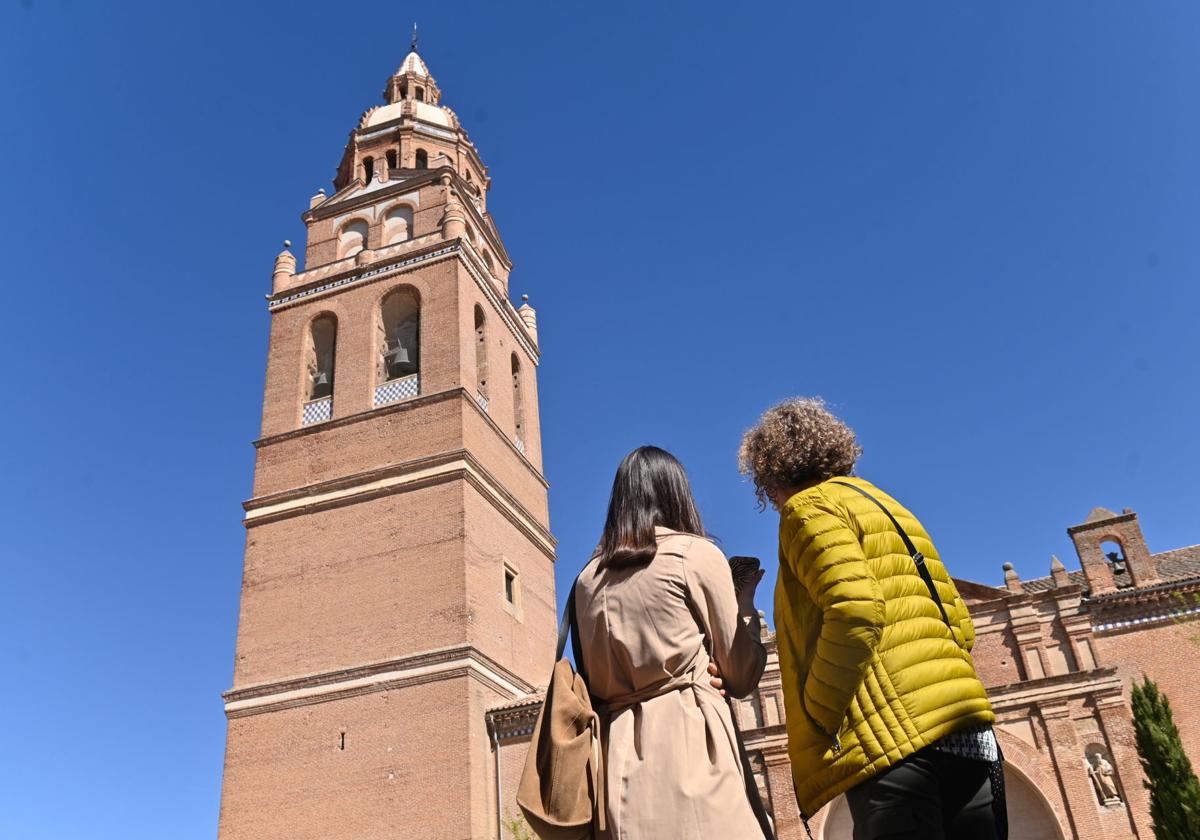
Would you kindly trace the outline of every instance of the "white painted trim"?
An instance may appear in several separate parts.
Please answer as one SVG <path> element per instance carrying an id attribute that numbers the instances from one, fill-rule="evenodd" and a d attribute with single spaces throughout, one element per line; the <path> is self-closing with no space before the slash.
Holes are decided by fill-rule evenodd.
<path id="1" fill-rule="evenodd" d="M 399 273 L 413 265 L 445 258 L 451 258 L 459 250 L 457 246 L 447 246 L 428 253 L 419 255 L 338 279 L 313 288 L 288 294 L 280 298 L 268 299 L 268 310 L 273 312 L 307 298 L 322 296 L 344 286 L 355 285 L 373 278 Z M 312 270 L 320 271 L 324 266 Z"/>
<path id="2" fill-rule="evenodd" d="M 371 688 L 386 683 L 460 670 L 464 667 L 497 684 L 517 697 L 523 696 L 525 691 L 512 683 L 500 674 L 469 656 L 463 656 L 458 658 L 431 664 L 400 668 L 363 677 L 343 680 L 309 687 L 266 694 L 243 700 L 225 702 L 226 714 L 241 712 L 264 706 L 301 701 L 311 701 L 326 695 Z"/>
<path id="3" fill-rule="evenodd" d="M 422 121 L 422 123 L 414 123 L 413 128 L 414 132 L 438 139 L 454 142 L 458 140 L 457 134 L 450 130 L 434 127 Z"/>
<path id="4" fill-rule="evenodd" d="M 371 139 L 394 132 L 395 128 L 393 127 L 387 127 L 389 128 L 377 129 L 359 134 L 358 139 L 361 141 Z M 362 132 L 362 128 L 357 131 Z"/>
<path id="5" fill-rule="evenodd" d="M 547 550 L 553 552 L 554 546 L 540 535 L 545 528 L 533 520 L 494 489 L 489 481 L 465 459 L 458 459 L 444 463 L 351 486 L 319 493 L 314 493 L 249 510 L 244 517 L 245 522 L 313 505 L 336 501 L 412 483 L 418 481 L 462 471 L 472 476 L 481 487 L 485 488 L 492 501 L 498 504 L 524 524 L 530 533 L 536 535 L 539 543 Z"/>

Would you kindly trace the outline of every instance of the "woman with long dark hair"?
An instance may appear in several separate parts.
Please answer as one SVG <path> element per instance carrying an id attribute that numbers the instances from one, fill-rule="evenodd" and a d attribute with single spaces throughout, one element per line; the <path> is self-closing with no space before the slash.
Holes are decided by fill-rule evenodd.
<path id="1" fill-rule="evenodd" d="M 764 836 L 748 791 L 757 792 L 754 781 L 745 777 L 730 706 L 708 679 L 710 662 L 719 667 L 727 693 L 742 698 L 756 687 L 766 662 L 753 598 L 762 571 L 736 591 L 728 561 L 705 533 L 683 466 L 664 449 L 646 446 L 633 451 L 622 462 L 615 477 L 604 530 L 596 554 L 579 577 L 575 594 L 576 614 L 588 687 L 602 718 L 607 786 L 606 811 L 614 840 L 689 838 L 751 839 Z"/>

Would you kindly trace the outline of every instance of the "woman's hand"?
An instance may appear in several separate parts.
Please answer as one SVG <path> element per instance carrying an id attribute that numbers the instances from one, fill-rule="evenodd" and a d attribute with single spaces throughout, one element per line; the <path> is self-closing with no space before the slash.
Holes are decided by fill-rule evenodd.
<path id="1" fill-rule="evenodd" d="M 710 684 L 717 689 L 722 697 L 726 697 L 726 692 L 723 687 L 724 683 L 721 673 L 715 662 L 710 662 L 708 666 L 708 672 L 712 677 Z"/>
<path id="2" fill-rule="evenodd" d="M 739 587 L 734 586 L 738 605 L 739 623 L 744 618 L 752 619 L 746 624 L 755 640 L 759 640 L 760 634 L 759 616 L 754 600 L 757 587 L 765 575 L 765 571 L 760 568 Z M 722 673 L 719 667 L 715 661 L 710 661 L 707 670 L 710 676 L 710 683 L 719 693 L 723 697 L 727 696 Z"/>
<path id="3" fill-rule="evenodd" d="M 757 616 L 757 610 L 754 599 L 757 587 L 765 575 L 765 570 L 759 569 L 753 578 L 736 591 L 739 614 L 745 616 Z"/>

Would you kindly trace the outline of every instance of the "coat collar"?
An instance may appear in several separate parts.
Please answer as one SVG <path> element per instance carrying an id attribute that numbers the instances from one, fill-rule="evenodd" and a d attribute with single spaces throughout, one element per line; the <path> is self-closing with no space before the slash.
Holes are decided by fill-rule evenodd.
<path id="1" fill-rule="evenodd" d="M 801 496 L 829 481 L 844 480 L 855 476 L 845 476 L 836 475 L 823 478 L 815 479 L 800 485 L 796 492 L 791 495 L 780 509 L 780 516 L 784 515 L 799 505 Z"/>

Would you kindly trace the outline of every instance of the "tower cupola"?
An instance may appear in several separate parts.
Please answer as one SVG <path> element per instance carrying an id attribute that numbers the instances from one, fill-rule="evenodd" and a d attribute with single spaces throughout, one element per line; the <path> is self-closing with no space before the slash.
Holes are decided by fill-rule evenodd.
<path id="1" fill-rule="evenodd" d="M 441 97 L 441 92 L 424 61 L 415 49 L 415 38 L 413 47 L 398 69 L 390 78 L 384 92 L 384 98 L 390 105 L 405 100 L 439 105 Z"/>
<path id="2" fill-rule="evenodd" d="M 358 180 L 362 187 L 407 179 L 428 171 L 446 168 L 453 170 L 462 182 L 460 191 L 482 211 L 486 210 L 486 192 L 491 183 L 486 168 L 456 114 L 442 103 L 442 92 L 423 58 L 417 51 L 415 34 L 412 48 L 399 67 L 389 78 L 383 92 L 383 103 L 364 110 L 350 137 L 334 180 L 335 189 L 340 192 Z"/>

